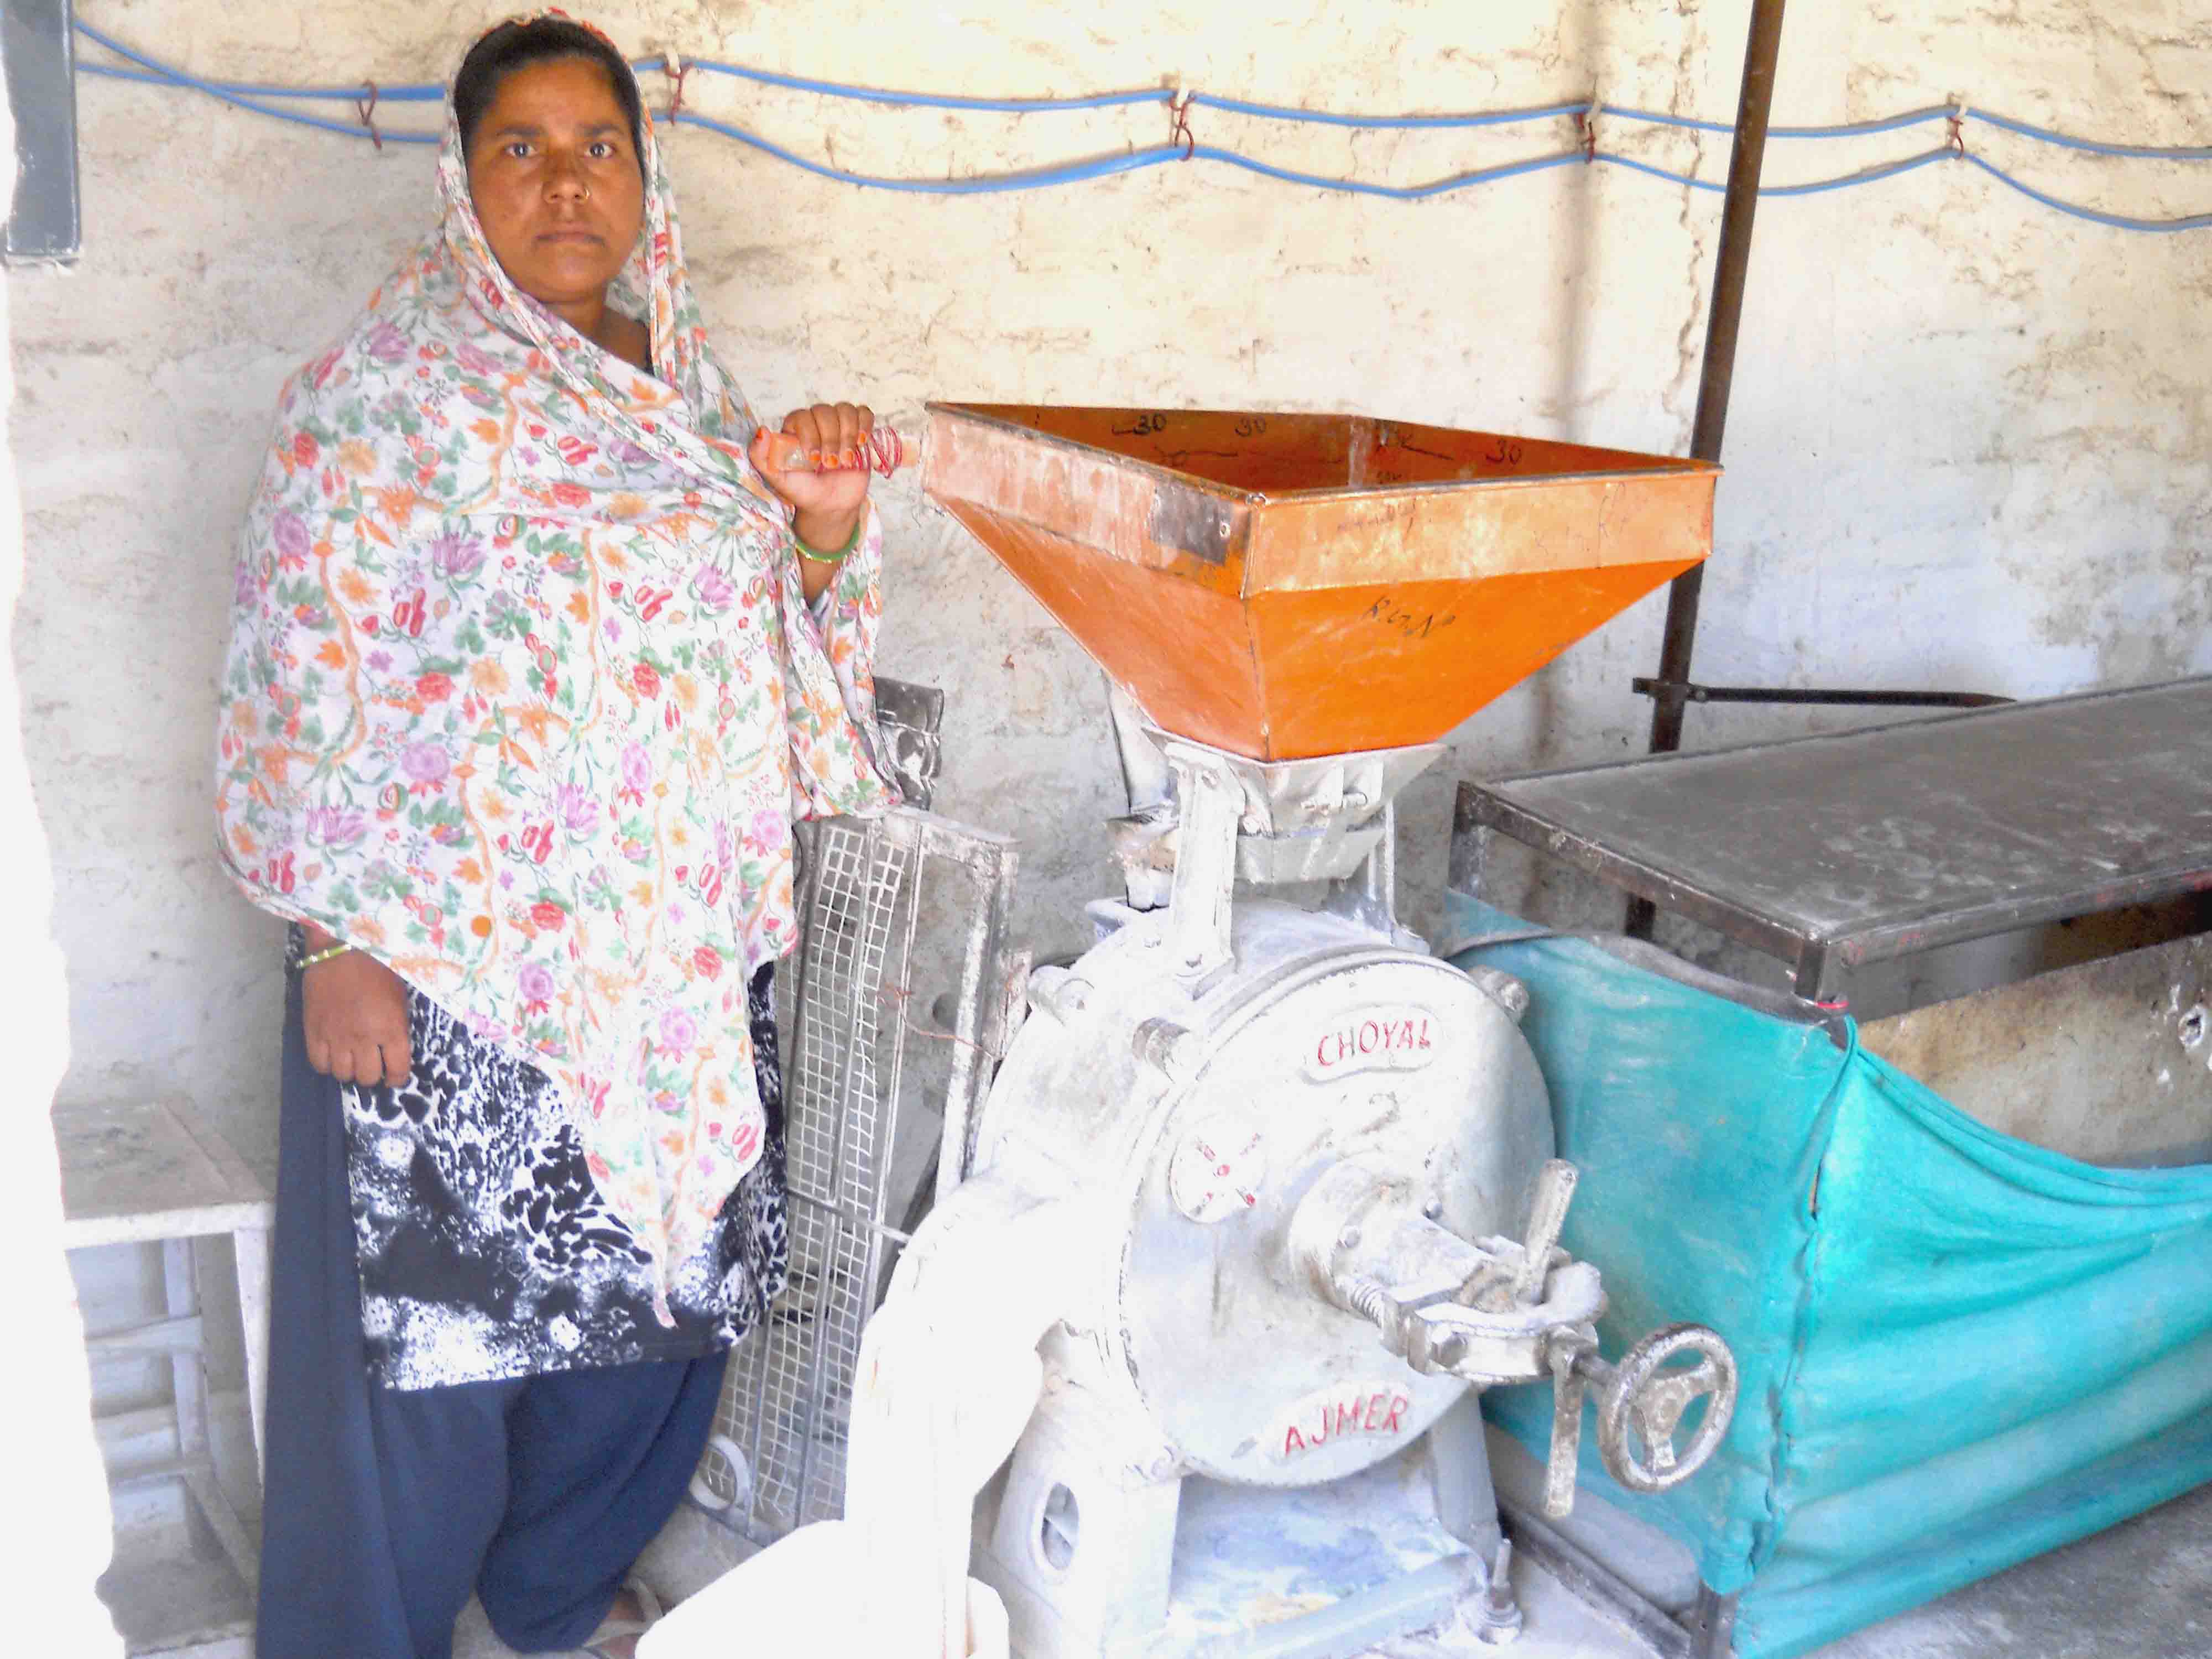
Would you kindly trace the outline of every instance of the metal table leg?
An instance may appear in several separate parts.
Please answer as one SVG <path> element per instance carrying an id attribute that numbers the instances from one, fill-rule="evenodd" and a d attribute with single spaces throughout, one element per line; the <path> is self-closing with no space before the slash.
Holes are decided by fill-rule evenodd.
<path id="1" fill-rule="evenodd" d="M 1813 1002 L 1833 1002 L 1841 988 L 1842 971 L 1834 952 L 1827 945 L 1816 943 L 1805 945 L 1799 953 L 1793 975 L 1793 988 L 1797 996 Z"/>
<path id="2" fill-rule="evenodd" d="M 1500 1517 L 1516 1552 L 1552 1575 L 1580 1600 L 1619 1625 L 1657 1659 L 1731 1659 L 1733 1630 L 1739 1598 L 1735 1595 L 1723 1596 L 1701 1583 L 1694 1607 L 1679 1617 L 1657 1605 L 1534 1512 L 1501 1500 Z"/>
<path id="3" fill-rule="evenodd" d="M 1691 1638 L 1690 1659 L 1729 1659 L 1733 1651 L 1733 1632 L 1739 1598 L 1735 1595 L 1722 1596 L 1701 1582 L 1697 1601 L 1686 1623 Z"/>
<path id="4" fill-rule="evenodd" d="M 243 1333 L 245 1367 L 257 1475 L 265 1481 L 265 1424 L 271 1260 L 271 1230 L 266 1226 L 235 1228 L 232 1236 Z"/>

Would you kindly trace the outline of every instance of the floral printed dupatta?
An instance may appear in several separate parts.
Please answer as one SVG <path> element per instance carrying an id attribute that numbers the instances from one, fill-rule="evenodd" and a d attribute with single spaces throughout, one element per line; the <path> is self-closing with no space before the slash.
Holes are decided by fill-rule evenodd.
<path id="1" fill-rule="evenodd" d="M 785 508 L 745 459 L 753 418 L 710 350 L 685 271 L 665 164 L 648 130 L 645 231 L 610 300 L 647 323 L 658 378 L 631 368 L 519 292 L 493 258 L 471 206 L 459 128 L 450 116 L 438 173 L 442 225 L 379 290 L 342 343 L 291 380 L 242 537 L 219 738 L 218 835 L 226 866 L 258 905 L 317 923 L 380 960 L 489 1038 L 545 1069 L 569 1101 L 601 1194 L 667 1273 L 702 1243 L 722 1201 L 761 1153 L 764 1128 L 746 1019 L 747 979 L 793 945 L 791 817 L 877 811 L 896 799 L 869 754 L 880 549 L 874 518 L 817 620 L 804 602 Z"/>

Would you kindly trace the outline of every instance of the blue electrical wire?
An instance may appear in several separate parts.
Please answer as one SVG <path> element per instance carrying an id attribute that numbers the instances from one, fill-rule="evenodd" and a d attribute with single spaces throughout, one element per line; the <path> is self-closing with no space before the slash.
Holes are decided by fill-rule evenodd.
<path id="1" fill-rule="evenodd" d="M 1189 94 L 1188 106 L 1205 107 L 1260 118 L 1361 129 L 1463 129 L 1505 125 L 1583 113 L 1588 106 L 1578 102 L 1568 102 L 1522 110 L 1467 114 L 1370 116 L 1347 115 L 1267 105 L 1198 92 Z"/>
<path id="2" fill-rule="evenodd" d="M 1048 187 L 1103 179 L 1188 160 L 1210 161 L 1281 180 L 1330 191 L 1405 200 L 1420 199 L 1508 178 L 1576 163 L 1583 159 L 1578 150 L 1508 164 L 1417 185 L 1395 186 L 1315 175 L 1277 167 L 1225 149 L 1172 143 L 1040 169 L 959 179 L 891 178 L 857 173 L 811 161 L 744 129 L 685 110 L 674 118 L 678 125 L 696 126 L 732 139 L 828 180 L 909 194 L 972 196 Z"/>
<path id="3" fill-rule="evenodd" d="M 2077 218 L 2113 228 L 2160 234 L 2212 228 L 2212 212 L 2160 220 L 2123 216 L 2069 203 L 2034 189 L 1972 151 L 1953 152 L 2012 189 L 2047 207 Z"/>
<path id="4" fill-rule="evenodd" d="M 2117 144 L 2081 138 L 2002 116 L 1970 108 L 1965 112 L 1968 118 L 2039 141 L 2077 150 L 2109 156 L 2179 161 L 2212 161 L 2212 146 L 2166 147 Z"/>
<path id="5" fill-rule="evenodd" d="M 1171 103 L 1174 90 L 1157 88 L 1066 98 L 993 99 L 867 88 L 699 58 L 686 66 L 791 89 L 895 106 L 929 107 L 1024 113 Z M 1450 115 L 1358 116 L 1297 109 L 1196 92 L 1190 95 L 1190 105 L 1261 118 L 1359 128 L 1470 128 L 1510 125 L 1585 112 L 1586 103 L 1569 101 L 1522 110 Z M 356 100 L 367 85 L 306 88 L 197 80 L 137 54 L 80 19 L 73 26 L 88 38 L 154 70 L 150 75 L 82 64 L 85 72 L 131 81 L 194 85 L 198 89 L 259 98 Z M 2212 160 L 2212 146 L 2160 146 L 2120 144 L 2087 139 L 1986 111 L 1967 108 L 1965 116 L 2031 139 L 2088 153 L 2126 158 L 2185 161 Z M 1873 135 L 1946 118 L 1958 111 L 1947 104 L 1854 123 L 1769 126 L 1770 138 L 1827 139 Z M 1732 136 L 1733 124 L 1601 102 L 1598 112 L 1618 119 Z M 378 86 L 380 102 L 441 102 L 447 94 L 441 83 Z M 653 56 L 631 61 L 640 74 L 668 72 L 665 57 Z"/>
<path id="6" fill-rule="evenodd" d="M 1176 161 L 1202 159 L 1273 179 L 1328 191 L 1405 201 L 1419 200 L 1583 161 L 1621 167 L 1698 191 L 1724 195 L 1726 185 L 1609 151 L 1571 151 L 1481 169 L 1417 185 L 1396 186 L 1306 173 L 1211 145 L 1169 144 L 1019 173 L 943 179 L 879 178 L 819 164 L 731 124 L 684 110 L 674 119 L 718 133 L 821 178 L 865 187 L 912 193 L 964 196 L 1045 188 L 1115 176 Z M 252 112 L 350 137 L 419 144 L 440 143 L 435 133 L 380 130 L 306 115 L 258 101 L 267 97 L 362 100 L 369 84 L 356 88 L 289 88 L 204 80 L 138 53 L 79 20 L 76 31 L 141 70 L 79 63 L 83 73 L 129 82 L 186 88 Z M 1004 100 L 877 91 L 702 59 L 684 66 L 792 89 L 893 106 L 1025 113 L 1175 103 L 1176 94 L 1163 88 L 1060 99 Z M 1796 185 L 1761 186 L 1761 196 L 1808 196 L 1878 182 L 1948 158 L 1965 159 L 2010 188 L 2056 211 L 2110 228 L 2158 234 L 2212 228 L 2212 212 L 2161 220 L 2114 214 L 2068 202 L 2033 188 L 1978 155 L 1948 146 L 1836 178 Z M 1896 131 L 1960 114 L 2040 142 L 2103 155 L 2178 161 L 2212 160 L 2212 147 L 2118 145 L 2084 139 L 1984 112 L 1941 105 L 1875 120 L 1837 125 L 1770 128 L 1770 136 L 1788 138 L 1842 137 Z M 1352 116 L 1272 106 L 1194 92 L 1182 104 L 1262 118 L 1359 129 L 1431 129 L 1498 126 L 1584 113 L 1589 106 L 1568 102 L 1534 109 L 1455 115 Z M 1728 124 L 1601 103 L 1598 112 L 1626 120 L 1731 135 Z M 442 86 L 420 84 L 374 89 L 377 102 L 442 102 Z M 635 62 L 639 72 L 668 72 L 665 57 Z"/>
<path id="7" fill-rule="evenodd" d="M 1176 96 L 1171 88 L 1157 88 L 1064 98 L 994 99 L 866 88 L 709 59 L 694 59 L 685 66 L 794 90 L 894 106 L 945 108 L 1017 113 L 1059 112 L 1169 103 Z M 1298 109 L 1195 92 L 1189 104 L 1261 118 L 1358 128 L 1470 128 L 1510 125 L 1585 112 L 1584 102 L 1569 101 L 1522 110 L 1450 115 L 1358 116 Z M 89 24 L 74 21 L 79 33 L 153 71 L 148 75 L 87 64 L 77 66 L 88 73 L 130 81 L 187 85 L 205 92 L 259 98 L 356 100 L 368 85 L 304 88 L 204 80 L 164 66 L 129 49 Z M 2120 144 L 2087 139 L 1986 111 L 1967 108 L 1966 117 L 2032 139 L 2084 152 L 2118 157 L 2184 161 L 2212 160 L 2212 146 L 2160 146 Z M 1954 106 L 1934 106 L 1885 118 L 1829 125 L 1770 125 L 1769 137 L 1796 139 L 1842 138 L 1881 133 L 1948 118 L 1957 112 Z M 1732 124 L 1601 102 L 1599 113 L 1626 120 L 1723 135 L 1735 131 Z M 428 82 L 377 87 L 380 102 L 442 102 L 447 94 L 441 83 Z M 632 60 L 639 73 L 668 72 L 665 56 Z"/>
<path id="8" fill-rule="evenodd" d="M 367 82 L 349 88 L 289 88 L 270 85 L 209 81 L 205 87 L 214 92 L 253 97 L 359 102 L 366 97 L 368 89 Z M 107 65 L 78 63 L 78 70 L 100 77 L 155 85 L 185 85 L 175 74 L 125 70 Z M 434 87 L 388 88 L 379 82 L 375 89 L 378 103 L 443 102 L 444 88 Z"/>
<path id="9" fill-rule="evenodd" d="M 683 58 L 685 70 L 698 70 L 784 88 L 889 106 L 1020 113 L 1091 110 L 1137 105 L 1168 103 L 1175 94 L 1165 88 L 1064 98 L 997 99 L 947 94 L 907 93 L 854 87 L 704 58 Z M 654 66 L 666 73 L 665 60 L 654 60 Z"/>
<path id="10" fill-rule="evenodd" d="M 1759 192 L 1761 198 L 1810 196 L 1869 184 L 1915 170 L 1957 154 L 1948 148 L 1937 148 L 1905 159 L 1827 179 L 1792 185 L 1761 185 Z M 1727 185 L 1601 149 L 1589 158 L 1595 162 L 1615 166 L 1708 193 L 1725 195 Z"/>
<path id="11" fill-rule="evenodd" d="M 2150 233 L 2167 233 L 2212 228 L 2212 212 L 2161 220 L 2114 214 L 2071 203 L 2034 189 L 1978 155 L 1946 146 L 1832 179 L 1789 185 L 1761 185 L 1759 195 L 1780 197 L 1812 195 L 1875 182 L 1948 160 L 1964 160 L 2019 192 L 2057 211 L 2113 228 Z M 1592 161 L 1620 167 L 1705 192 L 1725 195 L 1726 186 L 1606 151 L 1598 151 Z"/>
<path id="12" fill-rule="evenodd" d="M 1782 185 L 1761 185 L 1760 195 L 1780 198 L 1809 196 L 1870 184 L 1900 175 L 1943 160 L 1955 152 L 1942 147 L 1887 163 L 1881 164 L 1826 180 Z M 1725 195 L 1725 185 L 1706 187 Z"/>
<path id="13" fill-rule="evenodd" d="M 1044 188 L 1111 176 L 1154 166 L 1182 156 L 1181 145 L 1165 146 L 1019 173 L 941 179 L 883 177 L 860 174 L 811 161 L 744 129 L 686 109 L 674 116 L 675 123 L 715 132 L 817 176 L 838 182 L 903 193 L 968 196 Z"/>
<path id="14" fill-rule="evenodd" d="M 80 21 L 76 27 L 102 46 L 150 70 L 170 83 L 197 90 L 227 104 L 278 119 L 359 138 L 380 138 L 385 142 L 430 144 L 441 142 L 436 134 L 399 131 L 373 131 L 364 124 L 344 124 L 281 109 L 222 89 L 216 85 L 140 55 Z M 78 65 L 82 69 L 97 74 L 101 72 L 99 66 Z M 106 73 L 112 76 L 124 72 L 109 70 Z"/>
<path id="15" fill-rule="evenodd" d="M 227 105 L 281 120 L 351 137 L 399 143 L 434 144 L 441 141 L 437 134 L 380 128 L 374 131 L 359 122 L 350 125 L 271 106 L 180 75 L 174 77 L 154 75 L 138 76 L 97 65 L 78 65 L 81 71 L 107 78 L 135 80 L 182 87 L 201 92 Z"/>
<path id="16" fill-rule="evenodd" d="M 1719 134 L 1733 134 L 1734 126 L 1729 124 L 1612 105 L 1601 105 L 1598 111 L 1601 114 L 1629 120 L 1669 127 Z"/>
<path id="17" fill-rule="evenodd" d="M 1862 122 L 1826 125 L 1770 125 L 1768 137 L 1790 139 L 1822 139 L 1851 137 L 1895 131 L 1947 118 L 1952 112 L 1948 106 L 1936 106 Z M 1603 103 L 1598 107 L 1601 115 L 1652 125 L 1732 136 L 1735 128 L 1730 124 Z"/>
<path id="18" fill-rule="evenodd" d="M 1214 146 L 1200 145 L 1194 148 L 1192 156 L 1222 163 L 1269 178 L 1330 191 L 1404 201 L 1420 200 L 1511 178 L 1578 164 L 1584 160 L 1582 151 L 1572 150 L 1455 175 L 1419 185 L 1390 186 L 1350 179 L 1331 179 L 1279 167 Z M 1181 148 L 1170 146 L 1169 155 L 1181 160 Z"/>

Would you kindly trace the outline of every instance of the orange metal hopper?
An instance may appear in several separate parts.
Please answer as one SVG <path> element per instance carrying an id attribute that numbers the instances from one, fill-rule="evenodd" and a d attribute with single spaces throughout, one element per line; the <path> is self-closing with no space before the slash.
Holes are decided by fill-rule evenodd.
<path id="1" fill-rule="evenodd" d="M 1710 550 L 1717 465 L 1666 457 L 1352 416 L 1218 411 L 930 404 L 923 487 L 1003 562 L 1164 731 L 1262 761 L 1427 744 Z"/>

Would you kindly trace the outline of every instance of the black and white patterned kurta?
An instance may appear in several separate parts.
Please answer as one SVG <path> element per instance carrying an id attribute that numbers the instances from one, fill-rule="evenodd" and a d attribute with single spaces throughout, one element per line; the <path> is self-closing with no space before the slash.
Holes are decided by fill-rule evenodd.
<path id="1" fill-rule="evenodd" d="M 733 1343 L 759 1319 L 783 1285 L 787 1261 L 784 1133 L 770 966 L 762 968 L 748 988 L 750 1023 L 768 1129 L 762 1157 L 726 1202 L 710 1239 L 671 1275 L 672 1328 L 656 1320 L 647 1255 L 598 1195 L 577 1133 L 546 1075 L 486 1045 L 431 1000 L 409 991 L 411 1077 L 401 1089 L 344 1087 L 350 1197 L 356 1225 L 368 1367 L 374 1382 L 403 1390 L 506 1379 L 562 1370 L 698 1357 Z"/>

